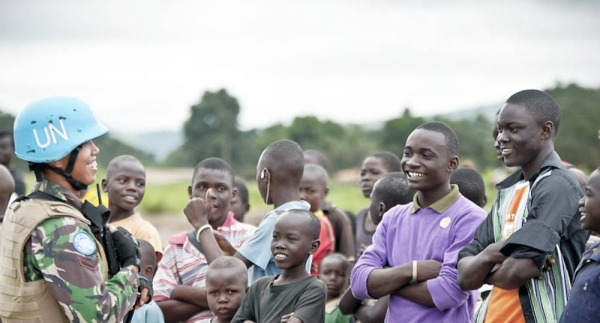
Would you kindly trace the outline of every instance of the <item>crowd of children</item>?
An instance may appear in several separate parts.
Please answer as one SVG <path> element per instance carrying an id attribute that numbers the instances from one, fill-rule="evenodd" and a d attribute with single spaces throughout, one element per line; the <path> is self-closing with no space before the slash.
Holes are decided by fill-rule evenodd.
<path id="1" fill-rule="evenodd" d="M 600 167 L 587 179 L 584 172 L 564 164 L 553 148 L 561 117 L 557 103 L 546 93 L 530 89 L 512 95 L 497 113 L 493 130 L 495 155 L 501 162 L 517 171 L 496 185 L 498 192 L 488 215 L 483 209 L 488 202 L 483 177 L 473 168 L 460 167 L 458 135 L 444 123 L 433 121 L 418 126 L 403 142 L 402 156 L 380 151 L 366 157 L 361 167 L 359 188 L 371 203 L 354 215 L 339 209 L 328 199 L 329 179 L 325 157 L 317 150 L 304 150 L 292 140 L 277 140 L 264 149 L 257 162 L 256 185 L 265 204 L 274 206 L 256 226 L 244 223 L 246 213 L 250 210 L 248 189 L 226 161 L 209 157 L 196 165 L 188 189 L 189 202 L 181 207 L 191 230 L 171 236 L 163 250 L 158 230 L 135 210 L 144 197 L 146 175 L 143 164 L 131 155 L 116 156 L 109 164 L 101 189 L 108 195 L 109 226 L 126 228 L 139 242 L 141 261 L 138 271 L 153 282 L 153 300 L 133 312 L 132 322 L 213 322 L 375 323 L 384 322 L 598 322 L 600 293 L 600 242 L 593 242 L 585 249 L 590 233 L 600 232 Z M 3 216 L 20 178 L 14 179 L 7 165 L 0 164 L 0 216 Z M 10 321 L 0 309 L 0 318 Z"/>

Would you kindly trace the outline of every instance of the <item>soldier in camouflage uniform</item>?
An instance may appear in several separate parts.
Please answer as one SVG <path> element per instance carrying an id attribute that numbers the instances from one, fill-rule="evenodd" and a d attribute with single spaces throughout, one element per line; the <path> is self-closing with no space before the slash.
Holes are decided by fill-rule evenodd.
<path id="1" fill-rule="evenodd" d="M 91 140 L 107 132 L 107 128 L 96 120 L 88 106 L 77 99 L 60 97 L 34 102 L 17 116 L 14 127 L 16 154 L 19 158 L 28 161 L 38 180 L 37 190 L 27 198 L 13 203 L 8 210 L 0 234 L 0 317 L 3 323 L 16 322 L 120 322 L 135 305 L 138 288 L 139 254 L 134 240 L 120 230 L 113 231 L 113 240 L 119 255 L 120 271 L 109 278 L 105 253 L 99 232 L 94 232 L 92 224 L 99 219 L 89 217 L 82 211 L 85 207 L 79 199 L 79 192 L 94 182 L 97 170 L 96 157 L 99 151 Z M 148 297 L 144 297 L 138 305 L 142 304 Z"/>

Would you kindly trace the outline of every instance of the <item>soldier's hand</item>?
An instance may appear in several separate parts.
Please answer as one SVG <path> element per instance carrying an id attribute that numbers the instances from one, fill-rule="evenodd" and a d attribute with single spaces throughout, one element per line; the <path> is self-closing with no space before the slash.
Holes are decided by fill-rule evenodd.
<path id="1" fill-rule="evenodd" d="M 204 199 L 196 197 L 189 200 L 187 204 L 184 209 L 184 213 L 190 224 L 196 229 L 198 229 L 202 226 L 208 224 L 208 218 L 212 209 L 211 204 L 212 189 L 207 189 L 206 195 Z"/>
<path id="2" fill-rule="evenodd" d="M 121 227 L 112 232 L 112 234 L 118 254 L 121 267 L 122 268 L 130 266 L 136 266 L 139 273 L 140 267 L 140 253 L 138 247 L 138 243 L 136 239 L 125 229 Z"/>

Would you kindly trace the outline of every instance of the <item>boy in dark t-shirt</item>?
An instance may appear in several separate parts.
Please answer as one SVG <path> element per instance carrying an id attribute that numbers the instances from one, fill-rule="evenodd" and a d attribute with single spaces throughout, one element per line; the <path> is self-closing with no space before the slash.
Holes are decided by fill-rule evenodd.
<path id="1" fill-rule="evenodd" d="M 283 271 L 280 275 L 260 278 L 251 286 L 232 322 L 244 322 L 277 323 L 281 322 L 298 323 L 323 323 L 325 316 L 325 308 L 327 288 L 324 283 L 306 272 L 306 263 L 311 255 L 318 249 L 319 243 L 320 222 L 310 211 L 293 209 L 280 215 L 275 224 L 271 246 L 271 251 L 277 267 Z"/>

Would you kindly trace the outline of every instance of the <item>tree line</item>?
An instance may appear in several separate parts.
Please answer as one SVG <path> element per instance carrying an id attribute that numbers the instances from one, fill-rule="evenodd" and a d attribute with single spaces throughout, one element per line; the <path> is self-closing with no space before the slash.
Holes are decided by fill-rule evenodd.
<path id="1" fill-rule="evenodd" d="M 367 127 L 363 125 L 345 125 L 311 116 L 298 116 L 288 125 L 278 123 L 263 129 L 240 130 L 238 120 L 241 108 L 236 98 L 230 95 L 225 89 L 212 92 L 207 90 L 197 103 L 190 108 L 192 114 L 182 127 L 185 138 L 183 144 L 172 152 L 164 161 L 157 163 L 152 155 L 125 144 L 107 134 L 96 141 L 103 152 L 99 158 L 100 164 L 105 166 L 112 157 L 124 153 L 136 155 L 145 165 L 158 165 L 166 167 L 192 167 L 199 161 L 208 157 L 217 156 L 231 163 L 237 173 L 245 177 L 253 177 L 260 152 L 271 142 L 284 138 L 296 141 L 305 149 L 317 149 L 327 157 L 329 173 L 348 168 L 359 167 L 366 156 L 377 151 L 386 150 L 401 156 L 406 138 L 415 127 L 429 120 L 443 121 L 455 130 L 460 140 L 460 156 L 463 163 L 467 161 L 481 171 L 500 165 L 493 151 L 492 120 L 480 114 L 460 121 L 437 116 L 426 118 L 415 116 L 409 108 L 399 109 L 398 117 L 385 121 L 380 127 Z M 575 84 L 559 85 L 545 90 L 558 101 L 563 114 L 556 143 L 556 149 L 563 159 L 585 170 L 591 171 L 600 164 L 600 143 L 598 139 L 600 126 L 600 89 L 585 88 Z M 13 116 L 0 112 L 0 129 L 12 128 Z"/>

